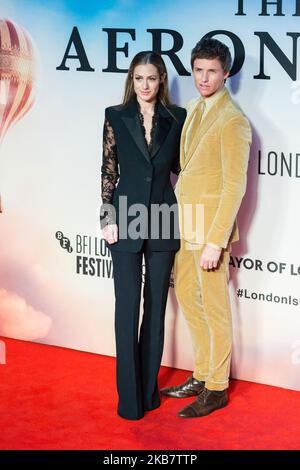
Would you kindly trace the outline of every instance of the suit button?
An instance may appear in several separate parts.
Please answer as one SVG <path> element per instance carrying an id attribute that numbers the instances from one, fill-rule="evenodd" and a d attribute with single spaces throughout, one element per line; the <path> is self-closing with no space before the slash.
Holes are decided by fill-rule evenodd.
<path id="1" fill-rule="evenodd" d="M 147 182 L 151 182 L 152 180 L 152 178 L 150 177 L 146 177 L 145 180 Z"/>

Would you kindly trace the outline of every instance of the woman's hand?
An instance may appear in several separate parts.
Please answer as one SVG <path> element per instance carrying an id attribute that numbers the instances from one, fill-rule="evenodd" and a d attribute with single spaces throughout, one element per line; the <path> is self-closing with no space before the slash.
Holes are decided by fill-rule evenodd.
<path id="1" fill-rule="evenodd" d="M 218 263 L 221 253 L 221 251 L 223 250 L 214 248 L 208 245 L 206 245 L 201 256 L 200 261 L 200 267 L 206 270 L 211 269 L 217 268 Z"/>
<path id="2" fill-rule="evenodd" d="M 108 244 L 112 244 L 117 242 L 118 240 L 118 226 L 115 224 L 108 224 L 102 229 L 102 233 L 104 238 L 107 242 Z"/>

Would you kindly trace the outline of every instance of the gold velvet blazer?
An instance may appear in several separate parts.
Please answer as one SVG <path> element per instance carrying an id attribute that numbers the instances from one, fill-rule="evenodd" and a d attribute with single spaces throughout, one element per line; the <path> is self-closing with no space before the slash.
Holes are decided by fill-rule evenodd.
<path id="1" fill-rule="evenodd" d="M 182 238 L 191 243 L 201 244 L 210 243 L 226 249 L 228 243 L 238 240 L 238 229 L 236 221 L 236 216 L 246 189 L 247 170 L 251 137 L 251 129 L 247 119 L 231 98 L 226 88 L 220 97 L 211 107 L 201 121 L 198 115 L 200 98 L 193 102 L 188 108 L 188 114 L 182 131 L 180 155 L 181 172 L 176 185 L 176 195 L 180 210 L 180 228 Z M 201 225 L 199 234 L 199 226 L 195 226 L 197 204 L 200 206 Z M 186 217 L 184 208 L 185 204 L 190 205 L 188 211 L 192 217 Z"/>

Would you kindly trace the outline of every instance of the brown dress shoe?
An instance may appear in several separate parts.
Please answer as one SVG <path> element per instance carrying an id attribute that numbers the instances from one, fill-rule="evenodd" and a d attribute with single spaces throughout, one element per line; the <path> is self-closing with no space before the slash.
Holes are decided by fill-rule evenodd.
<path id="1" fill-rule="evenodd" d="M 192 376 L 187 379 L 184 383 L 177 386 L 166 387 L 161 389 L 160 392 L 162 395 L 177 398 L 185 398 L 199 395 L 200 392 L 202 392 L 205 386 L 205 382 L 199 381 Z"/>
<path id="2" fill-rule="evenodd" d="M 205 388 L 204 389 L 197 399 L 187 406 L 178 412 L 178 416 L 186 418 L 198 417 L 202 417 L 207 415 L 220 408 L 225 407 L 228 403 L 228 397 L 227 390 L 219 391 L 212 391 Z"/>

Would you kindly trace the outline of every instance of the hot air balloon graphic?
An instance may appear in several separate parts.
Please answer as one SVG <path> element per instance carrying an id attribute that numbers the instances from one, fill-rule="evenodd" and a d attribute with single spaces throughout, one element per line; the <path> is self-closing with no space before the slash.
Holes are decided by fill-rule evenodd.
<path id="1" fill-rule="evenodd" d="M 19 120 L 29 111 L 33 104 L 34 100 L 35 70 L 35 52 L 33 42 L 28 33 L 24 28 L 13 21 L 9 19 L 0 19 L 0 145 L 6 133 L 10 126 Z M 2 212 L 1 207 L 1 194 L 0 197 L 0 212 Z"/>

